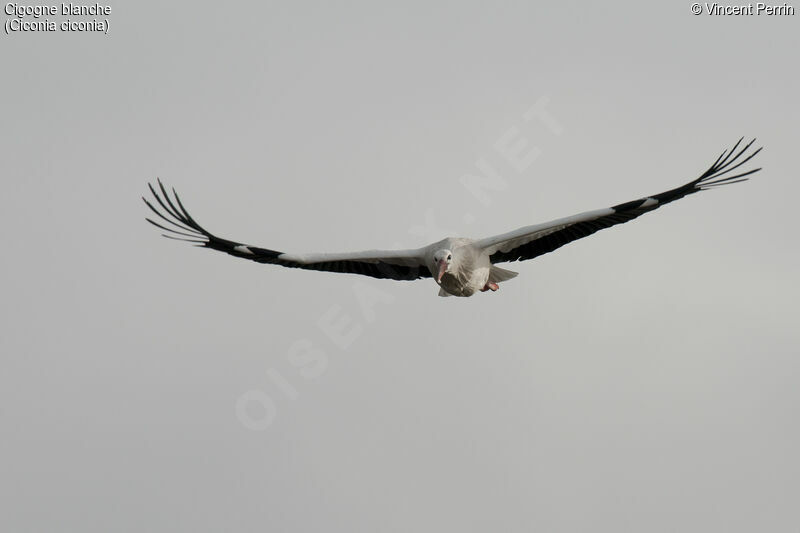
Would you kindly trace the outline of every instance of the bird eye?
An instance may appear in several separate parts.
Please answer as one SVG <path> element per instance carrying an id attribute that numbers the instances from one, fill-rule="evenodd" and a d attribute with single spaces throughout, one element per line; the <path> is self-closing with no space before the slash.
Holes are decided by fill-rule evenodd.
<path id="1" fill-rule="evenodd" d="M 447 259 L 450 260 L 451 260 L 451 256 L 452 258 L 451 254 L 448 254 Z"/>

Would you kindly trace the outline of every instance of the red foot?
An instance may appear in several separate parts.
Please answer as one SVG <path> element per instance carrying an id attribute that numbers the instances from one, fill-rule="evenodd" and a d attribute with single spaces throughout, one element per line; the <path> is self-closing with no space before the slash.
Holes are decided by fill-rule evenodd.
<path id="1" fill-rule="evenodd" d="M 485 286 L 481 289 L 479 290 L 482 292 L 486 292 L 487 290 L 496 291 L 499 289 L 499 285 L 493 282 L 487 282 Z"/>

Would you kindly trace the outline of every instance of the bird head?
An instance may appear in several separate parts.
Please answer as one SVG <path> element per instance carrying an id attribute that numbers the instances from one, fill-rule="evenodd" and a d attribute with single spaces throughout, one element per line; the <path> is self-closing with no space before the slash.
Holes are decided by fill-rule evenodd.
<path id="1" fill-rule="evenodd" d="M 453 256 L 452 252 L 448 249 L 442 249 L 437 251 L 434 255 L 436 278 L 437 282 L 441 282 L 441 279 L 445 273 L 449 271 Z"/>

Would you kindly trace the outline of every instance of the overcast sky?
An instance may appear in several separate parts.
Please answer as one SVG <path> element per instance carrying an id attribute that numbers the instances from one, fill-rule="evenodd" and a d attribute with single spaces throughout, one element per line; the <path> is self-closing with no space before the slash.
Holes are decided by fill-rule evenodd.
<path id="1" fill-rule="evenodd" d="M 111 3 L 108 34 L 53 32 L 0 34 L 3 288 L 0 311 L 0 530 L 12 532 L 213 531 L 483 532 L 488 531 L 797 531 L 800 526 L 800 351 L 797 229 L 800 16 L 694 16 L 689 3 L 510 2 L 262 3 L 126 2 Z M 433 281 L 397 282 L 260 265 L 160 238 L 140 199 L 156 176 L 177 189 L 196 220 L 220 236 L 293 253 L 421 246 L 449 235 L 481 237 L 662 192 L 696 177 L 741 136 L 758 136 L 760 172 L 752 181 L 693 196 L 532 261 L 510 265 L 521 274 L 496 293 L 441 299 Z M 498 175 L 494 187 L 477 194 L 462 183 L 489 168 Z M 522 162 L 502 152 L 521 142 Z"/>

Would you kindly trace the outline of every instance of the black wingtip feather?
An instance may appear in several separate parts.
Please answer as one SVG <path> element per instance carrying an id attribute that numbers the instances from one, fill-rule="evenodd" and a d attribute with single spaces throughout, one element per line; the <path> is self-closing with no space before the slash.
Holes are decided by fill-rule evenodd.
<path id="1" fill-rule="evenodd" d="M 744 138 L 742 137 L 737 142 L 732 149 L 728 150 L 726 156 L 718 159 L 710 168 L 691 184 L 694 191 L 701 190 L 705 186 L 737 182 L 737 178 L 739 178 L 750 175 L 762 169 L 760 168 L 736 174 L 720 180 L 722 176 L 735 170 L 748 162 L 756 156 L 764 147 L 759 147 L 740 161 L 738 161 L 751 147 L 755 142 L 757 138 L 754 138 L 737 151 Z"/>
<path id="2" fill-rule="evenodd" d="M 151 183 L 147 184 L 154 198 L 162 210 L 157 209 L 153 203 L 144 197 L 141 198 L 152 212 L 169 225 L 169 228 L 149 218 L 145 220 L 170 234 L 163 236 L 180 240 L 187 240 L 207 245 L 215 238 L 191 218 L 185 208 L 180 203 L 173 188 L 173 192 L 180 209 L 175 205 L 160 179 L 157 178 L 158 189 Z M 177 239 L 175 236 L 183 237 Z"/>
<path id="3" fill-rule="evenodd" d="M 164 198 L 168 204 L 172 209 L 172 214 L 181 221 L 186 221 L 180 215 L 178 210 L 172 202 L 168 193 L 162 182 L 158 178 L 157 180 L 160 188 L 163 194 Z"/>

